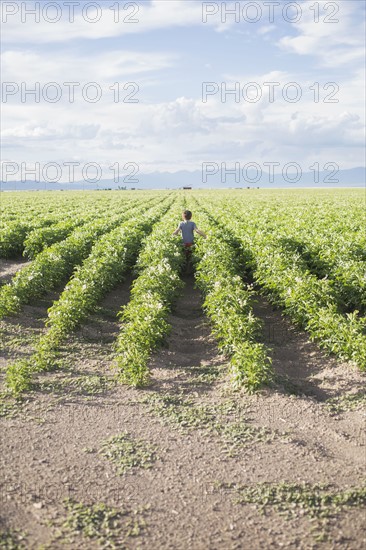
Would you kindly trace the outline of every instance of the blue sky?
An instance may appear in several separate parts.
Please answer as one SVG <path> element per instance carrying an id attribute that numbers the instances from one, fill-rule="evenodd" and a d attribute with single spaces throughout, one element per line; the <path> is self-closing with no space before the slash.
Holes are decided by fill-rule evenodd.
<path id="1" fill-rule="evenodd" d="M 68 8 L 63 1 L 39 3 L 40 22 L 21 11 L 21 2 L 2 2 L 2 53 L 1 58 L 3 86 L 2 103 L 2 162 L 20 163 L 77 162 L 82 166 L 89 162 L 99 163 L 103 170 L 103 177 L 110 176 L 109 165 L 132 162 L 138 164 L 141 172 L 199 170 L 203 162 L 232 163 L 298 162 L 305 172 L 315 163 L 337 162 L 342 170 L 364 165 L 364 2 L 357 0 L 341 0 L 336 2 L 299 0 L 295 3 L 279 0 L 274 4 L 274 22 L 269 21 L 268 1 L 202 2 L 194 0 L 160 0 L 132 2 L 128 10 L 123 10 L 127 2 L 95 1 L 98 11 L 86 1 L 81 0 L 75 10 L 75 21 L 70 23 Z M 41 90 L 50 82 L 56 83 L 63 94 L 59 102 L 52 103 L 42 98 L 38 104 L 29 95 L 22 101 L 20 87 L 33 88 L 38 81 Z M 249 82 L 255 82 L 263 96 L 256 102 L 247 101 L 241 94 L 237 103 L 231 95 L 223 99 L 220 94 L 221 84 L 239 87 L 240 94 Z M 91 103 L 83 99 L 80 88 L 94 81 L 103 93 L 99 102 Z M 302 96 L 297 103 L 283 100 L 282 90 L 294 81 Z M 114 102 L 111 87 L 118 81 L 122 99 L 134 88 L 136 103 Z M 115 22 L 110 7 L 119 3 L 121 19 L 134 10 L 137 23 Z M 218 92 L 202 101 L 202 86 L 204 82 L 216 83 Z M 66 82 L 77 82 L 74 104 L 70 104 Z M 274 102 L 270 104 L 266 82 L 276 82 Z M 235 6 L 239 9 L 239 22 L 222 10 Z M 101 16 L 97 23 L 84 20 L 82 10 L 88 6 L 87 17 Z M 258 22 L 249 23 L 243 19 L 254 17 L 254 9 L 262 11 Z M 319 82 L 319 102 L 314 101 L 315 90 L 309 88 Z M 310 7 L 315 5 L 319 7 L 319 22 L 314 22 L 315 14 Z M 55 4 L 62 19 L 54 24 L 46 20 L 57 16 Z M 298 20 L 293 23 L 284 20 L 283 8 L 288 18 L 294 18 L 297 9 Z M 218 12 L 207 16 L 207 23 L 202 22 L 203 14 L 210 10 Z M 27 9 L 37 8 L 36 2 L 26 2 Z M 327 95 L 337 102 L 323 103 Z M 46 15 L 41 11 L 48 5 Z"/>

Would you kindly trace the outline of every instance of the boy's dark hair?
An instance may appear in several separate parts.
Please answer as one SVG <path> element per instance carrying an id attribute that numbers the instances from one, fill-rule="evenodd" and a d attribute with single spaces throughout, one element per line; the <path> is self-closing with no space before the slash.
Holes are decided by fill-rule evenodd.
<path id="1" fill-rule="evenodd" d="M 185 219 L 186 220 L 190 220 L 192 217 L 192 212 L 188 210 L 184 210 L 183 212 L 183 216 Z"/>

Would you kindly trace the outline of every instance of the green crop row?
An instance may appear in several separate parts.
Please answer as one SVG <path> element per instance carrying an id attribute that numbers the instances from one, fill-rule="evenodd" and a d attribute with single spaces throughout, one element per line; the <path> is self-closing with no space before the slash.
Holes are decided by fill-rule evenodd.
<path id="1" fill-rule="evenodd" d="M 357 251 L 355 250 L 354 254 L 356 258 L 349 257 L 350 253 L 348 244 L 347 250 L 344 250 L 346 242 L 342 239 L 343 246 L 336 246 L 337 239 L 335 238 L 332 243 L 325 242 L 320 239 L 309 241 L 307 234 L 302 245 L 302 256 L 305 260 L 311 272 L 315 274 L 318 278 L 328 278 L 332 283 L 333 292 L 342 307 L 345 311 L 359 310 L 358 311 L 366 312 L 366 263 L 364 259 L 357 257 Z M 366 257 L 366 247 L 364 250 Z"/>
<path id="2" fill-rule="evenodd" d="M 55 216 L 49 215 L 42 217 L 35 218 L 28 220 L 20 220 L 18 219 L 3 223 L 0 229 L 0 258 L 13 258 L 22 254 L 24 247 L 24 242 L 28 234 L 35 229 L 52 225 L 57 219 Z"/>
<path id="3" fill-rule="evenodd" d="M 82 220 L 88 221 L 88 218 L 96 220 L 99 216 L 104 216 L 114 210 L 125 211 L 132 204 L 141 198 L 121 195 L 88 195 L 79 197 L 66 195 L 66 199 L 60 194 L 57 201 L 53 194 L 39 203 L 39 195 L 33 194 L 32 201 L 26 201 L 23 196 L 18 194 L 13 214 L 4 208 L 7 202 L 7 196 L 2 195 L 2 206 L 0 216 L 0 258 L 16 258 L 22 254 L 32 259 L 44 248 L 67 237 L 77 226 L 82 224 Z"/>
<path id="4" fill-rule="evenodd" d="M 252 289 L 244 283 L 241 275 L 243 270 L 238 260 L 238 254 L 236 248 L 227 232 L 219 230 L 203 212 L 201 208 L 198 218 L 203 227 L 210 228 L 210 234 L 208 240 L 200 240 L 196 247 L 197 264 L 196 273 L 197 284 L 205 297 L 203 307 L 212 324 L 212 331 L 219 343 L 219 347 L 230 359 L 230 364 L 234 387 L 245 387 L 248 392 L 252 392 L 271 381 L 273 377 L 271 362 L 265 345 L 259 342 L 261 331 L 261 321 L 255 317 L 252 307 Z"/>
<path id="5" fill-rule="evenodd" d="M 17 395 L 29 387 L 32 375 L 37 372 L 47 370 L 53 366 L 58 348 L 65 339 L 83 320 L 92 311 L 103 296 L 124 278 L 125 274 L 135 261 L 143 236 L 150 231 L 153 223 L 150 209 L 101 237 L 93 247 L 90 254 L 81 266 L 77 268 L 72 278 L 66 286 L 60 297 L 48 311 L 47 331 L 40 339 L 36 347 L 36 351 L 30 360 L 17 362 L 10 366 L 7 371 L 6 382 L 9 389 Z M 154 213 L 158 217 L 168 208 L 163 204 L 158 207 L 154 207 Z"/>
<path id="6" fill-rule="evenodd" d="M 89 221 L 95 220 L 98 217 L 95 212 L 93 215 L 72 217 L 57 223 L 49 227 L 44 227 L 38 228 L 29 233 L 26 237 L 23 244 L 23 256 L 32 260 L 43 250 L 48 247 L 67 238 L 77 227 L 80 227 Z"/>
<path id="7" fill-rule="evenodd" d="M 104 205 L 97 204 L 92 208 L 88 209 L 87 213 L 80 214 L 77 210 L 71 214 L 69 212 L 65 219 L 49 227 L 44 227 L 34 230 L 29 234 L 24 242 L 24 247 L 23 256 L 33 259 L 43 250 L 55 243 L 63 240 L 69 236 L 75 229 L 98 219 L 106 219 L 112 215 L 128 211 L 129 208 L 136 208 L 140 205 L 141 201 L 136 200 L 132 201 L 128 200 L 123 203 L 123 207 L 116 205 L 106 211 Z M 147 201 L 142 201 L 147 204 Z"/>
<path id="8" fill-rule="evenodd" d="M 183 261 L 182 247 L 178 240 L 170 235 L 181 212 L 178 206 L 166 214 L 160 222 L 156 224 L 150 236 L 146 239 L 137 263 L 138 276 L 134 282 L 131 293 L 131 300 L 121 313 L 122 326 L 116 344 L 116 365 L 120 381 L 135 386 L 142 386 L 149 381 L 148 362 L 152 352 L 164 340 L 170 329 L 167 318 L 173 303 L 182 285 L 179 275 Z"/>
<path id="9" fill-rule="evenodd" d="M 263 287 L 263 291 L 268 295 L 271 301 L 282 307 L 294 322 L 309 332 L 312 339 L 317 341 L 321 347 L 343 359 L 352 361 L 362 369 L 366 368 L 365 318 L 361 317 L 358 311 L 343 314 L 340 308 L 339 291 L 332 280 L 326 276 L 321 279 L 309 271 L 307 263 L 299 251 L 291 248 L 291 225 L 287 226 L 286 238 L 280 229 L 274 234 L 271 220 L 267 227 L 268 217 L 261 216 L 260 212 L 251 212 L 232 204 L 226 204 L 222 206 L 215 205 L 221 221 L 241 242 L 245 254 L 252 257 L 251 267 L 255 281 Z"/>
<path id="10" fill-rule="evenodd" d="M 74 268 L 82 262 L 88 255 L 92 247 L 101 235 L 111 230 L 134 214 L 134 208 L 126 212 L 122 212 L 111 217 L 107 215 L 102 219 L 91 222 L 76 230 L 66 239 L 60 243 L 56 243 L 39 254 L 32 263 L 24 268 L 15 275 L 11 282 L 0 289 L 0 318 L 18 312 L 21 306 L 55 288 L 64 282 L 72 273 Z M 142 210 L 138 205 L 137 210 Z"/>
<path id="11" fill-rule="evenodd" d="M 78 205 L 83 204 L 92 205 L 95 201 L 79 193 L 39 193 L 29 192 L 15 193 L 7 192 L 1 194 L 0 208 L 1 220 L 5 222 L 20 219 L 25 220 L 60 212 L 60 210 L 66 212 Z"/>
<path id="12" fill-rule="evenodd" d="M 252 249 L 255 253 L 256 268 L 254 274 L 257 282 L 262 285 L 274 302 L 283 307 L 292 320 L 309 332 L 312 339 L 318 341 L 319 345 L 328 351 L 335 354 L 340 358 L 353 361 L 362 369 L 366 369 L 366 352 L 365 319 L 358 316 L 358 312 L 343 314 L 339 312 L 337 301 L 334 297 L 332 285 L 328 279 L 320 279 L 298 266 L 291 255 L 286 256 L 280 248 L 263 249 L 258 242 Z"/>

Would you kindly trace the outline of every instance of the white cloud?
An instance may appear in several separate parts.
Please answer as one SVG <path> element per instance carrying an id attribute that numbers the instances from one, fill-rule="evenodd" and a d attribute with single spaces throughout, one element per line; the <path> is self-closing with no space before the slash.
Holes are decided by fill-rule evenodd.
<path id="1" fill-rule="evenodd" d="M 40 53 L 29 50 L 20 51 L 8 50 L 1 54 L 2 76 L 2 81 L 26 82 L 30 84 L 36 82 L 46 83 L 51 81 L 59 83 L 70 81 L 85 82 L 112 83 L 118 80 L 159 71 L 172 66 L 175 56 L 169 53 L 165 54 L 150 52 L 140 52 L 121 50 L 115 50 L 94 54 L 92 63 L 88 54 L 79 54 L 75 57 L 74 52 L 65 51 L 59 52 L 44 52 Z"/>
<path id="2" fill-rule="evenodd" d="M 318 58 L 322 66 L 335 67 L 355 62 L 362 62 L 364 55 L 365 40 L 364 35 L 364 19 L 362 11 L 363 3 L 356 0 L 350 0 L 339 2 L 327 2 L 327 0 L 320 0 L 313 5 L 319 5 L 319 21 L 315 21 L 315 13 L 311 10 L 302 9 L 302 16 L 299 22 L 292 24 L 299 33 L 295 36 L 285 36 L 280 39 L 278 44 L 283 50 L 295 53 L 299 55 L 312 55 Z M 333 10 L 338 6 L 340 10 L 333 14 Z"/>
<path id="3" fill-rule="evenodd" d="M 193 48 L 177 47 L 170 34 L 161 38 L 161 52 L 155 50 L 148 34 L 140 42 L 146 52 L 120 49 L 120 34 L 186 26 L 186 39 L 190 28 L 201 24 L 201 2 L 155 1 L 142 5 L 139 24 L 114 24 L 107 9 L 105 20 L 93 26 L 78 19 L 72 26 L 63 21 L 58 25 L 9 25 L 5 33 L 6 40 L 19 38 L 19 46 L 4 51 L 2 59 L 3 81 L 26 82 L 31 89 L 32 83 L 97 82 L 103 87 L 103 100 L 96 103 L 85 103 L 77 90 L 75 105 L 65 100 L 53 104 L 42 101 L 39 105 L 30 99 L 25 103 L 16 95 L 2 106 L 3 143 L 11 157 L 21 162 L 73 160 L 95 161 L 107 166 L 117 162 L 137 162 L 143 171 L 197 169 L 202 161 L 298 162 L 310 166 L 312 161 L 327 162 L 339 160 L 344 168 L 362 164 L 363 122 L 364 104 L 363 91 L 364 75 L 359 63 L 362 41 L 355 2 L 342 2 L 342 17 L 339 24 L 313 24 L 313 12 L 303 10 L 303 19 L 292 27 L 296 36 L 284 36 L 279 42 L 282 52 L 273 47 L 274 57 L 263 56 L 264 50 L 252 53 L 258 71 L 245 74 L 238 67 L 246 67 L 239 60 L 236 64 L 238 71 L 233 70 L 231 42 L 216 34 L 214 39 L 221 42 L 224 62 L 210 54 L 211 42 L 203 45 L 204 59 L 196 68 Z M 263 87 L 263 82 L 279 82 L 274 103 L 268 101 L 268 88 L 264 88 L 262 98 L 254 103 L 242 100 L 237 104 L 230 95 L 224 104 L 219 93 L 203 103 L 199 97 L 202 79 L 208 72 L 203 69 L 205 63 L 211 79 L 226 83 L 230 89 L 234 83 L 256 82 Z M 136 80 L 143 90 L 147 85 L 155 103 L 149 103 L 142 98 L 138 104 L 114 103 L 110 85 L 118 81 L 123 82 Z M 243 32 L 243 52 L 248 39 L 269 38 L 274 27 L 259 25 L 236 26 L 235 42 Z M 287 103 L 282 96 L 282 88 L 288 82 L 299 82 L 304 93 L 299 103 Z M 336 79 L 339 86 L 338 103 L 324 104 L 324 83 Z M 100 51 L 89 53 L 87 40 L 102 37 L 112 38 Z M 320 102 L 314 103 L 314 93 L 310 88 L 316 79 L 320 82 Z M 225 26 L 217 18 L 208 25 L 218 31 L 231 26 L 233 20 Z M 304 59 L 311 54 L 325 70 L 323 74 L 313 71 L 313 58 Z M 80 38 L 80 49 L 65 43 L 70 38 Z M 185 63 L 182 74 L 178 74 L 179 62 Z M 61 42 L 55 46 L 45 47 L 45 42 Z M 228 62 L 225 75 L 217 67 L 223 67 Z M 189 91 L 180 89 L 187 83 Z M 192 60 L 192 74 L 188 68 Z"/>
<path id="4" fill-rule="evenodd" d="M 19 161 L 30 159 L 47 162 L 61 157 L 65 160 L 72 160 L 75 153 L 86 162 L 94 161 L 109 164 L 119 161 L 139 163 L 142 171 L 147 170 L 182 169 L 197 169 L 202 161 L 231 162 L 244 160 L 258 162 L 268 161 L 309 163 L 311 155 L 322 163 L 346 159 L 350 167 L 362 164 L 363 152 L 363 133 L 362 112 L 346 107 L 344 103 L 327 105 L 320 103 L 316 105 L 310 100 L 292 105 L 284 102 L 248 104 L 231 102 L 223 105 L 217 97 L 205 104 L 199 99 L 180 97 L 174 101 L 151 104 L 122 105 L 104 104 L 74 106 L 72 110 L 69 105 L 59 105 L 56 112 L 53 105 L 16 106 L 7 104 L 7 123 L 3 135 L 3 144 L 14 146 L 13 156 L 19 155 Z M 27 115 L 29 122 L 24 122 L 22 107 Z M 258 75 L 261 81 L 270 75 Z"/>
<path id="5" fill-rule="evenodd" d="M 253 19 L 256 15 L 255 4 L 253 9 L 246 9 L 249 1 L 245 0 L 222 2 L 211 2 L 213 6 L 207 8 L 207 15 L 205 5 L 210 3 L 182 0 L 151 0 L 150 2 L 137 0 L 129 4 L 138 5 L 138 10 L 131 7 L 127 10 L 123 10 L 123 4 L 119 2 L 120 8 L 118 13 L 110 8 L 118 3 L 96 2 L 100 9 L 88 8 L 86 13 L 79 8 L 75 10 L 74 17 L 71 23 L 69 9 L 60 1 L 60 20 L 52 23 L 46 20 L 55 16 L 51 9 L 44 17 L 41 4 L 40 21 L 36 23 L 33 15 L 24 15 L 26 23 L 21 22 L 21 9 L 13 15 L 8 15 L 3 38 L 4 43 L 32 43 L 36 44 L 55 43 L 64 43 L 77 39 L 94 40 L 124 36 L 171 28 L 198 27 L 205 29 L 209 27 L 220 33 L 227 31 L 235 27 L 238 33 L 244 33 L 249 36 L 253 26 Z M 270 8 L 262 6 L 259 22 L 260 27 L 259 34 L 267 34 L 275 28 L 274 24 L 268 25 Z M 28 2 L 31 6 L 34 10 L 34 2 Z M 236 16 L 232 13 L 235 8 L 237 12 Z M 276 17 L 281 18 L 279 10 Z M 89 21 L 96 19 L 94 23 Z"/>
<path id="6" fill-rule="evenodd" d="M 239 121 L 235 113 L 231 113 L 231 116 L 226 116 L 222 114 L 218 115 L 213 114 L 210 116 L 209 110 L 203 108 L 202 103 L 196 100 L 181 97 L 172 102 L 149 106 L 146 118 L 143 122 L 140 129 L 145 133 L 161 134 L 167 136 L 175 136 L 185 134 L 207 135 L 218 130 L 219 125 L 226 124 L 237 124 Z"/>
<path id="7" fill-rule="evenodd" d="M 273 25 L 264 25 L 260 27 L 259 27 L 258 31 L 257 31 L 259 35 L 267 35 L 276 30 L 276 26 L 272 24 Z"/>
<path id="8" fill-rule="evenodd" d="M 48 123 L 43 124 L 34 122 L 29 122 L 25 124 L 6 129 L 2 133 L 3 138 L 15 138 L 41 140 L 63 140 L 94 139 L 99 131 L 100 126 L 96 124 L 65 125 L 61 126 L 53 126 Z"/>
<path id="9" fill-rule="evenodd" d="M 75 39 L 88 39 L 92 40 L 115 37 L 173 27 L 195 26 L 202 24 L 202 7 L 201 2 L 187 2 L 183 0 L 171 0 L 167 1 L 153 0 L 149 3 L 140 3 L 138 11 L 121 9 L 118 15 L 119 19 L 115 22 L 115 12 L 109 8 L 114 4 L 99 2 L 99 12 L 91 8 L 85 13 L 75 11 L 74 21 L 70 23 L 69 10 L 63 6 L 61 20 L 55 23 L 51 23 L 41 16 L 40 22 L 36 23 L 33 16 L 27 16 L 27 24 L 22 24 L 20 20 L 20 11 L 13 16 L 9 16 L 4 31 L 4 41 L 22 43 L 26 42 L 39 43 L 66 42 Z M 98 15 L 100 19 L 93 23 L 87 21 L 97 19 Z M 50 10 L 48 18 L 54 17 Z M 218 26 L 216 19 L 214 25 Z"/>

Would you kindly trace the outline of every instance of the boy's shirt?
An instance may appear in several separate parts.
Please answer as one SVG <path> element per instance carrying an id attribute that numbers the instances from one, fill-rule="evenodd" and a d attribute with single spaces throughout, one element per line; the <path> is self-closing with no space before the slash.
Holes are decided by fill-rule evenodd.
<path id="1" fill-rule="evenodd" d="M 196 223 L 190 220 L 188 221 L 184 221 L 180 222 L 179 227 L 180 231 L 181 229 L 183 243 L 193 243 L 194 239 L 194 231 L 196 228 Z"/>

